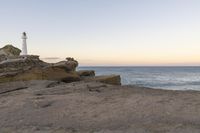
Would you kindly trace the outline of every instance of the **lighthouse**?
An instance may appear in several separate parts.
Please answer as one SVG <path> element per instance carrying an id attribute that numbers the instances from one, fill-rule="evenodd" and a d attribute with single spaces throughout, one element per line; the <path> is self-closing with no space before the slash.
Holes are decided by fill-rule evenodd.
<path id="1" fill-rule="evenodd" d="M 21 55 L 27 55 L 28 54 L 27 49 L 27 45 L 26 41 L 27 37 L 26 32 L 23 32 L 22 35 L 22 51 Z"/>

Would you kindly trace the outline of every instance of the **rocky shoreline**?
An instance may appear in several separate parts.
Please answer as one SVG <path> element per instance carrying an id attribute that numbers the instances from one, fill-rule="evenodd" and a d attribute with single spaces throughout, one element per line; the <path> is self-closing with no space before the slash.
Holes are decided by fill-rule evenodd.
<path id="1" fill-rule="evenodd" d="M 0 57 L 4 57 L 0 59 L 0 83 L 9 82 L 19 81 L 40 80 L 53 80 L 60 81 L 68 83 L 77 81 L 86 80 L 97 81 L 106 83 L 119 85 L 121 84 L 121 80 L 119 75 L 98 76 L 98 77 L 95 76 L 95 72 L 91 70 L 85 71 L 75 71 L 78 66 L 78 60 L 77 62 L 74 58 L 68 57 L 67 56 L 66 60 L 55 63 L 48 63 L 41 60 L 40 60 L 39 56 L 33 55 L 20 56 L 20 50 L 16 48 L 11 45 L 8 45 L 0 49 Z"/>
<path id="2" fill-rule="evenodd" d="M 120 75 L 95 76 L 94 70 L 82 71 L 76 71 L 76 67 L 78 66 L 78 62 L 72 58 L 68 58 L 64 61 L 52 64 L 41 61 L 38 56 L 28 56 L 24 57 L 19 54 L 13 46 L 0 49 L 1 58 L 0 67 L 0 132 L 5 133 L 200 133 L 200 92 L 194 91 L 175 91 L 156 89 L 134 86 L 121 86 Z"/>
<path id="3" fill-rule="evenodd" d="M 200 92 L 192 91 L 172 91 L 146 88 L 134 86 L 127 86 L 111 85 L 94 81 L 90 82 L 83 81 L 68 83 L 56 81 L 40 80 L 33 80 L 31 81 L 20 81 L 0 84 L 0 132 L 7 133 L 13 132 L 18 133 L 80 133 L 191 133 L 189 132 L 196 133 L 200 132 Z"/>

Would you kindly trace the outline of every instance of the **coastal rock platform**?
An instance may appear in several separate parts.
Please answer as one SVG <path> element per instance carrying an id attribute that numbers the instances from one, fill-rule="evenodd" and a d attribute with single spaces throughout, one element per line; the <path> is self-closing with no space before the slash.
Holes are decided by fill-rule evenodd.
<path id="1" fill-rule="evenodd" d="M 66 83 L 57 81 L 39 80 L 33 81 L 4 83 L 0 84 L 0 132 L 5 133 L 67 133 L 200 133 L 200 92 L 194 91 L 173 91 L 145 88 L 134 86 L 120 86 L 110 85 L 93 81 L 91 82 L 79 81 L 81 82 Z"/>

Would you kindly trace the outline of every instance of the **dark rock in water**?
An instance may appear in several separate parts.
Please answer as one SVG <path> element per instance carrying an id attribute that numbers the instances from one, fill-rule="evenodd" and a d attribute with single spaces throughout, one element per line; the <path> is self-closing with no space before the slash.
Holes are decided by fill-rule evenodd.
<path id="1" fill-rule="evenodd" d="M 77 71 L 78 75 L 82 77 L 87 76 L 95 76 L 95 71 L 93 70 L 81 70 Z"/>

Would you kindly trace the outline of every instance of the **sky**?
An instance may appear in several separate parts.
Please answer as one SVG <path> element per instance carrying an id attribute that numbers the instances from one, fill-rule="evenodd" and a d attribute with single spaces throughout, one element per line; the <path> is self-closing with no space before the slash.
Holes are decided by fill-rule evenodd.
<path id="1" fill-rule="evenodd" d="M 27 32 L 28 39 L 27 40 L 29 54 L 40 55 L 40 58 L 50 62 L 53 62 L 65 59 L 65 57 L 73 57 L 78 60 L 81 66 L 161 66 L 200 65 L 200 0 L 0 0 L 0 48 L 7 44 L 11 44 L 21 49 L 22 42 L 21 37 L 22 32 Z"/>

